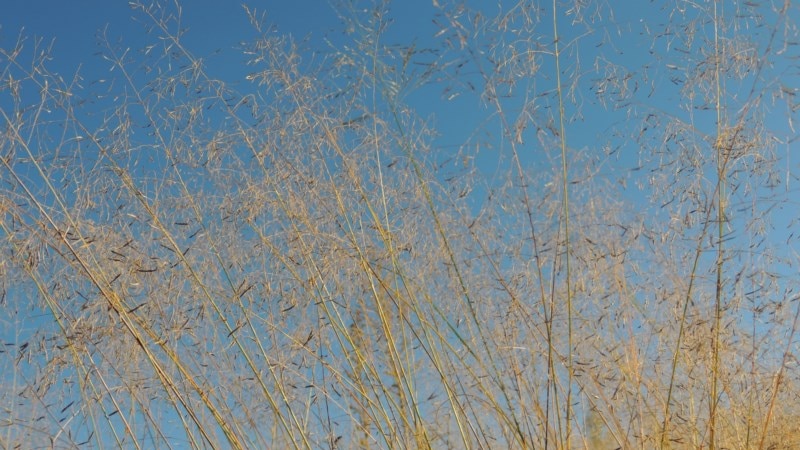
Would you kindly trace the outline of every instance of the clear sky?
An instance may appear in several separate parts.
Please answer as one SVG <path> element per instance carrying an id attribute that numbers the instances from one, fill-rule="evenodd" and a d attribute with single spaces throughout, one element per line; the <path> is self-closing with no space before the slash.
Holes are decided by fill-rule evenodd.
<path id="1" fill-rule="evenodd" d="M 630 100 L 671 113 L 679 113 L 682 102 L 680 86 L 669 78 L 670 71 L 679 72 L 685 69 L 677 32 L 666 24 L 685 7 L 672 8 L 659 2 L 616 2 L 612 8 L 602 8 L 593 18 L 591 8 L 581 12 L 589 17 L 586 23 L 574 25 L 575 14 L 561 13 L 561 33 L 565 48 L 563 69 L 579 76 L 569 91 L 575 101 L 567 105 L 567 114 L 576 129 L 568 129 L 571 146 L 579 150 L 599 142 L 597 137 L 626 118 L 626 113 L 614 114 L 615 108 L 603 105 L 595 84 L 597 80 L 609 74 L 614 65 L 630 74 L 629 88 L 639 90 Z M 50 68 L 68 80 L 78 70 L 85 83 L 106 77 L 110 65 L 97 55 L 102 50 L 101 35 L 135 52 L 151 44 L 155 35 L 148 36 L 144 30 L 153 25 L 141 12 L 133 11 L 126 1 L 82 0 L 77 2 L 9 0 L 5 2 L 3 19 L 0 23 L 0 40 L 7 49 L 21 35 L 27 39 L 26 48 L 32 48 L 36 37 L 45 45 L 52 44 Z M 241 3 L 200 0 L 185 3 L 180 13 L 180 26 L 185 32 L 183 42 L 195 56 L 207 58 L 209 73 L 235 85 L 246 72 L 239 44 L 255 36 Z M 319 0 L 298 0 L 254 5 L 254 10 L 265 15 L 265 22 L 273 27 L 273 33 L 291 35 L 305 52 L 331 52 L 331 46 L 347 42 L 335 3 Z M 452 126 L 474 127 L 491 115 L 491 110 L 474 96 L 459 103 L 441 82 L 432 88 L 412 91 L 407 100 L 422 117 L 432 118 L 444 135 L 455 134 L 453 139 L 443 138 L 442 145 L 459 145 L 465 136 Z M 446 34 L 436 35 L 446 23 L 431 0 L 392 2 L 389 8 L 392 21 L 382 39 L 382 44 L 438 48 L 445 40 Z M 536 29 L 540 35 L 523 37 L 545 44 L 552 40 L 552 23 L 543 11 L 544 18 Z M 713 121 L 697 115 L 701 132 L 712 134 L 714 129 Z M 498 9 L 492 2 L 476 3 L 490 16 Z M 751 31 L 765 45 L 769 36 L 765 27 L 763 37 L 757 28 Z M 772 76 L 784 70 L 779 63 L 766 69 Z M 540 91 L 554 80 L 543 78 L 535 82 Z M 738 4 L 720 13 L 737 15 Z M 770 9 L 764 6 L 764 22 L 769 25 Z M 780 78 L 790 86 L 792 81 L 785 72 Z M 709 29 L 704 25 L 696 30 L 707 36 Z M 523 43 L 521 37 L 519 42 L 509 41 L 508 49 Z M 463 74 L 475 77 L 475 66 Z M 569 110 L 579 104 L 580 114 Z M 540 62 L 546 66 L 551 62 L 544 58 Z M 745 79 L 741 90 L 749 88 Z M 739 98 L 746 94 L 742 92 L 734 95 Z"/>

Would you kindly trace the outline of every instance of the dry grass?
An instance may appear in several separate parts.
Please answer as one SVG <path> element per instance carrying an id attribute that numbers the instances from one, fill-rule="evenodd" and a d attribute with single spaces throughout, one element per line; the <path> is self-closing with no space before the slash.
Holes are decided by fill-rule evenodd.
<path id="1" fill-rule="evenodd" d="M 186 47 L 177 32 L 178 12 L 136 3 L 132 9 L 150 25 L 154 47 L 133 56 L 108 38 L 102 56 L 113 69 L 113 79 L 90 85 L 49 71 L 47 50 L 25 38 L 2 50 L 0 85 L 0 288 L 2 316 L 0 447 L 249 448 L 791 448 L 799 446 L 796 342 L 800 307 L 794 248 L 796 170 L 789 156 L 795 107 L 794 71 L 797 6 L 723 2 L 666 4 L 663 25 L 618 20 L 606 2 L 509 4 L 499 13 L 438 1 L 436 48 L 384 45 L 389 4 L 336 4 L 349 41 L 312 58 L 289 37 L 273 33 L 257 10 L 245 10 L 258 37 L 244 47 L 248 84 L 227 84 Z M 443 139 L 433 119 L 416 114 L 415 93 L 442 95 L 433 103 L 468 97 L 484 115 L 476 129 Z M 614 45 L 636 33 L 649 60 L 623 58 Z M 593 116 L 607 128 L 587 138 Z M 594 62 L 581 59 L 588 48 L 598 52 Z"/>

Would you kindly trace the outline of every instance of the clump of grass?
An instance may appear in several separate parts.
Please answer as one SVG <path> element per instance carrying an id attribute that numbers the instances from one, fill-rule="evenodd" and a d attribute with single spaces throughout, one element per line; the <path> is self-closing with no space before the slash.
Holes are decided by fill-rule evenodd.
<path id="1" fill-rule="evenodd" d="M 517 2 L 495 11 L 440 0 L 431 12 L 438 27 L 429 47 L 389 42 L 391 3 L 335 4 L 347 37 L 321 51 L 274 32 L 255 8 L 243 11 L 255 34 L 242 48 L 248 72 L 244 84 L 222 79 L 182 41 L 180 8 L 133 3 L 154 44 L 136 58 L 106 35 L 102 55 L 116 79 L 87 88 L 48 69 L 48 50 L 25 38 L 2 50 L 0 166 L 0 304 L 4 311 L 1 446 L 256 448 L 757 448 L 796 445 L 797 379 L 793 349 L 799 314 L 791 228 L 794 168 L 779 146 L 793 140 L 794 91 L 780 82 L 793 61 L 794 18 L 792 9 L 723 2 L 675 5 L 665 25 L 617 21 L 613 5 L 601 2 Z M 432 104 L 445 109 L 458 98 L 481 115 L 469 130 L 452 127 L 447 114 L 421 115 Z M 624 57 L 616 48 L 647 53 L 647 60 Z M 773 104 L 786 104 L 786 115 L 774 123 Z M 626 46 L 632 32 L 648 46 Z"/>

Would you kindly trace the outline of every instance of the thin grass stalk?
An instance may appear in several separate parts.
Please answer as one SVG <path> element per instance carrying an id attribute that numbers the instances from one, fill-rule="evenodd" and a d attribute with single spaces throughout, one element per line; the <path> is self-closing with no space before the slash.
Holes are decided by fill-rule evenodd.
<path id="1" fill-rule="evenodd" d="M 370 405 L 383 413 L 383 418 L 375 412 L 373 419 L 390 427 L 393 423 L 380 406 L 367 396 L 367 392 L 380 385 L 378 371 L 362 352 L 357 344 L 353 335 L 349 332 L 344 319 L 337 310 L 329 306 L 329 300 L 332 296 L 324 282 L 324 277 L 314 261 L 310 259 L 309 263 L 313 270 L 315 279 L 319 281 L 312 289 L 313 291 L 322 290 L 311 294 L 319 299 L 319 304 L 329 322 L 334 328 L 334 335 L 342 348 L 351 348 L 355 354 L 356 360 L 368 369 L 367 373 L 370 378 L 369 386 L 364 386 L 359 380 L 354 381 L 356 390 L 361 392 Z M 283 254 L 275 247 L 259 228 L 253 227 L 254 231 L 258 234 L 262 243 L 273 251 L 274 255 L 281 261 L 294 279 L 306 286 L 304 279 L 296 270 L 293 264 L 285 258 Z M 292 226 L 305 255 L 311 253 L 296 223 L 291 221 Z M 359 367 L 354 365 L 351 358 L 345 358 L 351 370 L 354 374 L 359 372 Z M 290 209 L 277 191 L 280 205 L 287 213 Z M 386 435 L 396 434 L 392 428 Z M 340 376 L 341 381 L 346 381 L 345 376 Z"/>
<path id="2" fill-rule="evenodd" d="M 346 336 L 348 342 L 351 348 L 355 349 L 358 355 L 357 346 L 347 332 L 343 325 L 343 320 L 336 312 L 335 314 L 327 308 L 325 297 L 321 297 L 323 308 L 326 312 L 326 316 L 330 319 L 338 319 L 330 322 L 342 324 L 339 328 L 336 334 L 337 337 L 342 335 Z M 258 157 L 258 153 L 254 145 L 249 139 L 243 129 L 240 129 L 247 142 L 248 146 L 253 152 L 254 156 L 256 156 L 260 166 L 266 175 L 267 171 L 262 158 Z M 282 198 L 277 186 L 273 186 L 274 188 L 273 192 L 277 197 L 282 208 L 285 213 L 289 213 L 290 209 L 287 205 L 286 200 Z M 326 134 L 329 140 L 329 144 L 332 144 L 335 149 L 339 152 L 340 156 L 344 157 L 344 155 L 336 144 L 335 139 L 332 132 L 326 126 Z M 291 222 L 295 232 L 298 236 L 305 253 L 310 254 L 300 232 L 296 227 L 293 221 L 289 221 Z M 302 109 L 308 111 L 312 110 L 305 104 L 303 100 L 298 97 L 292 92 L 296 104 Z M 312 261 L 316 275 L 319 277 L 320 285 L 324 285 L 324 280 L 321 272 Z M 342 201 L 337 192 L 337 201 L 342 212 L 346 214 L 346 209 L 343 205 Z M 383 423 L 390 424 L 393 422 L 388 417 L 385 417 Z M 362 356 L 357 357 L 362 362 L 367 360 Z M 287 262 L 284 266 L 292 270 L 290 265 Z M 366 196 L 361 189 L 362 198 L 366 199 Z M 350 233 L 354 236 L 352 226 L 350 226 Z M 356 248 L 359 248 L 354 238 L 353 242 Z M 377 370 L 372 368 L 373 374 L 377 374 Z M 296 275 L 297 281 L 301 281 L 300 277 Z M 235 114 L 231 114 L 232 117 L 236 117 Z M 354 366 L 352 369 L 357 370 Z M 330 296 L 329 292 L 326 296 Z M 332 181 L 330 173 L 329 176 Z"/>
<path id="3" fill-rule="evenodd" d="M 709 450 L 715 450 L 716 442 L 716 413 L 718 398 L 719 361 L 722 316 L 723 274 L 724 257 L 723 240 L 724 234 L 726 193 L 725 192 L 725 168 L 727 156 L 723 156 L 723 145 L 734 145 L 733 141 L 729 144 L 721 141 L 723 130 L 722 106 L 721 102 L 722 90 L 722 83 L 720 75 L 720 67 L 722 55 L 719 44 L 719 36 L 717 2 L 713 2 L 714 54 L 715 63 L 714 70 L 716 93 L 715 98 L 717 143 L 716 147 L 717 169 L 717 220 L 718 224 L 717 233 L 717 245 L 716 278 L 714 324 L 712 336 L 713 344 L 712 348 L 711 389 L 709 400 Z"/>
<path id="4" fill-rule="evenodd" d="M 98 379 L 99 379 L 117 411 L 121 410 L 120 406 L 105 379 L 99 371 L 96 371 Z M 120 412 L 120 417 L 123 422 L 126 433 L 132 438 L 135 449 L 140 449 L 142 448 L 131 428 L 128 419 Z M 120 448 L 124 447 L 123 443 L 107 416 L 106 417 L 108 422 L 114 436 L 117 444 Z M 160 427 L 156 427 L 159 431 L 160 434 Z"/>
<path id="5" fill-rule="evenodd" d="M 356 238 L 355 233 L 349 220 L 347 221 L 353 246 L 358 251 L 361 267 L 370 281 L 370 288 L 373 294 L 383 328 L 383 332 L 388 342 L 392 364 L 395 371 L 404 372 L 397 350 L 396 341 L 392 333 L 389 318 L 383 307 L 382 302 L 373 282 L 374 279 L 381 280 L 364 253 Z M 392 234 L 389 228 L 384 228 L 380 217 L 360 182 L 358 176 L 349 168 L 347 173 L 353 181 L 361 199 L 364 203 L 385 246 L 389 251 L 391 259 L 396 262 L 396 257 L 392 244 Z M 410 395 L 407 399 L 405 394 L 401 394 L 401 400 L 405 400 L 407 407 L 413 411 L 415 423 L 422 423 L 423 421 L 416 402 L 413 397 L 413 389 L 410 384 L 410 378 L 404 374 L 399 381 Z M 344 152 L 334 134 L 324 122 L 323 127 L 328 141 L 340 157 L 345 158 Z M 346 217 L 346 209 L 338 190 L 334 188 L 338 205 L 342 214 Z M 328 173 L 329 178 L 333 180 L 332 175 Z M 407 426 L 412 423 L 405 420 Z M 427 433 L 423 427 L 423 435 Z"/>
<path id="6" fill-rule="evenodd" d="M 548 310 L 545 315 L 547 339 L 548 343 L 547 356 L 547 368 L 550 373 L 550 377 L 547 385 L 552 387 L 552 400 L 551 397 L 551 391 L 549 388 L 546 395 L 546 404 L 547 412 L 550 413 L 550 409 L 551 401 L 554 409 L 552 416 L 555 421 L 555 427 L 554 440 L 557 436 L 560 441 L 553 445 L 564 445 L 565 428 L 562 423 L 565 417 L 561 413 L 559 392 L 561 388 L 558 379 L 556 367 L 556 362 L 559 357 L 558 349 L 555 344 L 555 337 L 553 331 L 553 323 L 556 312 L 557 284 L 556 275 L 557 271 L 552 270 L 549 282 L 549 295 Z M 556 241 L 561 243 L 561 233 L 563 228 L 559 220 L 556 236 Z M 553 265 L 553 269 L 557 267 L 559 259 L 558 255 L 554 258 Z"/>
<path id="7" fill-rule="evenodd" d="M 715 104 L 717 136 L 714 146 L 717 166 L 717 182 L 710 198 L 716 199 L 717 207 L 716 221 L 717 225 L 717 237 L 715 245 L 717 256 L 715 264 L 716 281 L 715 285 L 714 328 L 712 335 L 712 384 L 709 394 L 709 445 L 713 447 L 716 439 L 715 434 L 716 409 L 718 400 L 719 354 L 719 340 L 721 334 L 724 256 L 723 243 L 725 216 L 725 176 L 729 162 L 745 119 L 753 103 L 758 75 L 762 71 L 764 60 L 759 61 L 752 87 L 741 111 L 736 126 L 731 129 L 723 127 L 722 83 L 720 72 L 720 58 L 722 57 L 719 42 L 717 7 L 715 2 L 713 7 L 715 62 Z M 677 340 L 673 356 L 670 378 L 660 439 L 660 448 L 664 448 L 670 419 L 669 414 L 677 367 L 677 361 L 685 329 L 687 313 L 702 251 L 702 242 L 707 232 L 712 212 L 711 204 L 707 203 L 705 209 L 706 215 L 695 252 L 693 265 L 689 275 L 689 283 L 684 301 Z M 769 54 L 775 38 L 776 26 L 770 37 L 765 54 Z M 779 20 L 784 17 L 789 4 L 785 4 L 779 14 Z"/>
<path id="8" fill-rule="evenodd" d="M 559 128 L 560 132 L 559 138 L 561 153 L 562 190 L 564 233 L 564 253 L 566 298 L 567 320 L 567 339 L 568 351 L 566 364 L 567 372 L 567 379 L 565 409 L 565 437 L 564 446 L 567 450 L 571 448 L 572 393 L 573 371 L 573 314 L 570 257 L 571 250 L 570 243 L 570 212 L 569 205 L 567 143 L 565 111 L 561 78 L 560 61 L 561 52 L 560 47 L 560 37 L 558 31 L 557 0 L 553 0 L 552 7 L 554 46 L 554 53 L 556 76 L 556 87 L 558 95 Z"/>
<path id="9" fill-rule="evenodd" d="M 665 401 L 664 411 L 664 415 L 660 437 L 660 442 L 659 446 L 662 450 L 666 444 L 667 435 L 669 434 L 670 412 L 670 408 L 677 371 L 678 361 L 684 336 L 689 305 L 690 305 L 700 257 L 702 254 L 704 239 L 709 228 L 711 211 L 707 202 L 705 209 L 706 215 L 701 233 L 697 240 L 697 245 L 694 253 L 693 262 L 689 275 L 689 281 L 686 293 L 683 298 L 683 303 L 681 316 L 679 320 L 679 330 L 675 345 L 671 362 L 671 368 L 667 394 Z"/>

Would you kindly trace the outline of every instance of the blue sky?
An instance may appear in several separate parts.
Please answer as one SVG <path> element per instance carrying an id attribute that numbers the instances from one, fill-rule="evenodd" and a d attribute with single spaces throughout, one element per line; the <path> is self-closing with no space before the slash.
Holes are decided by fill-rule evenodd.
<path id="1" fill-rule="evenodd" d="M 665 26 L 670 14 L 668 6 L 651 2 L 628 2 L 638 7 L 624 7 L 615 7 L 611 17 L 606 13 L 590 25 L 571 25 L 574 15 L 562 14 L 560 23 L 564 50 L 562 68 L 580 73 L 580 84 L 575 92 L 583 113 L 574 117 L 568 108 L 568 117 L 573 117 L 573 124 L 568 129 L 570 145 L 578 150 L 598 142 L 598 137 L 625 118 L 625 114 L 613 114 L 613 108 L 603 107 L 592 92 L 592 79 L 604 75 L 594 64 L 616 64 L 632 72 L 631 84 L 642 82 L 648 66 L 650 72 L 665 71 L 665 67 L 683 68 L 669 60 L 684 57 L 674 51 L 679 45 L 674 38 L 648 35 Z M 102 50 L 99 38 L 104 32 L 110 41 L 135 52 L 154 42 L 154 35 L 146 36 L 144 29 L 153 25 L 141 12 L 132 11 L 127 2 L 81 1 L 77 3 L 53 1 L 33 2 L 13 0 L 6 4 L 0 37 L 4 46 L 9 47 L 24 29 L 28 50 L 34 45 L 33 37 L 42 39 L 43 44 L 53 44 L 50 68 L 68 80 L 79 69 L 85 83 L 107 77 L 110 65 L 97 55 Z M 201 1 L 185 3 L 181 11 L 180 27 L 186 31 L 183 41 L 194 56 L 206 58 L 209 73 L 235 85 L 243 82 L 244 66 L 239 44 L 255 36 L 240 2 Z M 318 0 L 287 1 L 253 5 L 277 34 L 292 36 L 304 52 L 331 52 L 331 45 L 348 42 L 332 2 Z M 476 127 L 492 113 L 490 105 L 481 105 L 477 96 L 457 98 L 442 83 L 412 92 L 407 100 L 423 118 L 432 120 L 442 132 L 442 145 L 460 145 L 464 135 L 459 129 Z M 392 22 L 382 39 L 382 44 L 438 48 L 446 40 L 436 34 L 445 22 L 430 0 L 392 2 L 389 9 Z M 673 113 L 681 103 L 680 92 L 660 73 L 646 81 L 652 84 L 639 86 L 641 93 L 650 88 L 656 95 L 648 95 L 649 106 Z M 546 44 L 552 41 L 551 21 L 545 16 L 537 30 L 542 35 L 527 37 Z M 543 77 L 535 85 L 540 91 L 554 80 Z M 484 6 L 487 15 L 495 14 L 497 7 L 487 2 Z M 713 123 L 700 124 L 704 133 L 713 133 Z M 461 75 L 478 76 L 473 67 Z M 506 36 L 513 47 L 512 34 Z M 545 57 L 542 64 L 550 64 Z"/>

